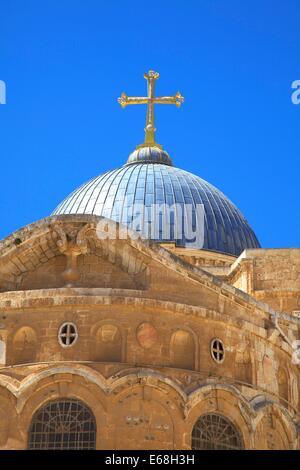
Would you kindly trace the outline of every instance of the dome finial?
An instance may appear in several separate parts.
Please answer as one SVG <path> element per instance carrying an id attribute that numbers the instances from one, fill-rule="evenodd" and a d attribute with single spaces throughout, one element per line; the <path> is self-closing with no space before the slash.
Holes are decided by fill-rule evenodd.
<path id="1" fill-rule="evenodd" d="M 183 103 L 184 97 L 178 92 L 173 96 L 154 97 L 155 82 L 159 77 L 159 73 L 151 70 L 149 72 L 144 74 L 144 78 L 146 78 L 148 85 L 148 93 L 147 97 L 129 97 L 123 92 L 121 96 L 118 100 L 119 104 L 124 108 L 128 105 L 133 104 L 147 104 L 147 114 L 145 132 L 145 142 L 136 148 L 149 147 L 157 147 L 161 149 L 163 147 L 155 142 L 155 130 L 156 132 L 154 117 L 154 104 L 175 104 L 178 108 Z"/>

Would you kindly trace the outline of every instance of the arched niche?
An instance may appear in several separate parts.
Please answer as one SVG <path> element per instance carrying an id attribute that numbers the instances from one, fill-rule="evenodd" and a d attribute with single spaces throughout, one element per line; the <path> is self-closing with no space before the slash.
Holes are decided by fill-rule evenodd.
<path id="1" fill-rule="evenodd" d="M 290 449 L 290 445 L 289 438 L 282 420 L 274 413 L 270 412 L 265 415 L 259 422 L 255 431 L 254 438 L 254 444 L 256 450 L 286 450 Z"/>
<path id="2" fill-rule="evenodd" d="M 120 330 L 116 325 L 107 323 L 100 326 L 97 331 L 96 334 L 95 360 L 99 362 L 122 362 L 122 336 Z"/>
<path id="3" fill-rule="evenodd" d="M 287 372 L 283 367 L 279 367 L 278 370 L 277 374 L 278 388 L 278 392 L 281 404 L 286 407 L 288 403 L 289 399 L 289 377 Z"/>
<path id="4" fill-rule="evenodd" d="M 9 430 L 9 425 L 11 418 L 9 415 L 8 411 L 4 407 L 0 405 L 0 448 L 6 444 L 8 438 Z"/>
<path id="5" fill-rule="evenodd" d="M 6 342 L 4 338 L 0 335 L 0 364 L 6 364 Z"/>
<path id="6" fill-rule="evenodd" d="M 237 380 L 247 384 L 252 384 L 253 381 L 252 376 L 252 364 L 250 352 L 245 348 L 243 351 L 237 351 L 235 357 L 235 377 Z"/>
<path id="7" fill-rule="evenodd" d="M 113 415 L 108 418 L 110 427 L 113 431 L 113 448 L 121 450 L 135 449 L 151 449 L 155 450 L 164 449 L 173 449 L 175 437 L 174 426 L 174 420 L 178 420 L 177 410 L 173 403 L 171 398 L 166 399 L 166 392 L 152 387 L 144 386 L 129 386 L 115 396 Z M 174 407 L 174 409 L 170 408 L 170 402 Z"/>
<path id="8" fill-rule="evenodd" d="M 12 364 L 18 364 L 33 363 L 36 361 L 37 345 L 37 336 L 35 332 L 32 328 L 27 326 L 23 326 L 17 330 L 13 338 L 12 345 L 13 352 L 12 353 Z"/>
<path id="9" fill-rule="evenodd" d="M 194 338 L 191 332 L 184 330 L 179 329 L 172 334 L 170 344 L 170 357 L 172 366 L 178 368 L 194 370 L 195 368 L 195 343 Z"/>

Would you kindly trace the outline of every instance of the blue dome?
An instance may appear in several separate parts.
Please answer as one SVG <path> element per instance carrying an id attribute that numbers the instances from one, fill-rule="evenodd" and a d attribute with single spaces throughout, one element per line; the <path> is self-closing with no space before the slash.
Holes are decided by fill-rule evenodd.
<path id="1" fill-rule="evenodd" d="M 154 204 L 165 204 L 171 207 L 175 202 L 181 207 L 183 215 L 188 205 L 194 209 L 198 203 L 204 205 L 204 244 L 201 248 L 238 256 L 245 248 L 259 248 L 260 245 L 253 231 L 237 207 L 220 191 L 204 180 L 188 172 L 166 164 L 158 163 L 132 163 L 105 173 L 92 179 L 77 189 L 64 200 L 51 215 L 70 214 L 91 214 L 105 217 L 122 223 L 132 228 L 132 216 L 130 210 L 134 211 L 134 207 L 143 207 L 143 226 L 135 229 L 140 231 L 146 237 L 153 238 L 149 233 L 149 226 L 155 222 L 149 216 L 148 208 Z M 165 239 L 163 229 L 164 219 L 160 218 L 159 225 L 154 240 L 159 242 L 170 241 L 175 242 L 177 246 L 189 246 L 184 238 L 177 239 L 174 227 L 174 220 L 171 220 L 171 230 L 169 239 Z"/>

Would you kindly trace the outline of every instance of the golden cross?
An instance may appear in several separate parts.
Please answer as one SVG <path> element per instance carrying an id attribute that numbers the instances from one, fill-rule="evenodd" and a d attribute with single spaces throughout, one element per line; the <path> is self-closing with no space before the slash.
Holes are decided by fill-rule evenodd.
<path id="1" fill-rule="evenodd" d="M 178 108 L 184 102 L 184 98 L 179 91 L 173 96 L 155 97 L 154 94 L 155 82 L 159 77 L 159 73 L 151 70 L 149 72 L 144 74 L 144 78 L 148 81 L 148 97 L 129 97 L 123 92 L 121 96 L 118 100 L 119 104 L 124 108 L 128 105 L 135 104 L 147 104 L 147 114 L 145 132 L 145 142 L 137 147 L 155 146 L 162 147 L 156 143 L 154 135 L 156 130 L 154 122 L 154 104 L 175 104 Z"/>

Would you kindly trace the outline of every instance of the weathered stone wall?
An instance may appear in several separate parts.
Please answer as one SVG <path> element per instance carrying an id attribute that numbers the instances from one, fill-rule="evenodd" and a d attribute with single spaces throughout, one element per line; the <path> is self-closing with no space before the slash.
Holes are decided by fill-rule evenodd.
<path id="1" fill-rule="evenodd" d="M 300 249 L 258 249 L 254 250 L 246 250 L 233 265 L 227 279 L 234 286 L 250 294 L 259 300 L 265 302 L 273 308 L 280 311 L 290 313 L 296 310 L 300 310 Z"/>
<path id="2" fill-rule="evenodd" d="M 72 364 L 63 363 L 54 365 L 42 365 L 13 371 L 18 378 L 0 374 L 0 412 L 1 416 L 0 437 L 0 449 L 27 449 L 28 434 L 33 416 L 42 406 L 52 400 L 71 398 L 80 400 L 91 409 L 96 420 L 97 430 L 96 449 L 190 449 L 191 443 L 192 429 L 199 417 L 209 413 L 216 413 L 227 417 L 237 428 L 241 434 L 246 449 L 293 449 L 297 447 L 297 434 L 293 420 L 288 412 L 280 405 L 258 397 L 253 394 L 246 399 L 242 390 L 235 386 L 212 378 L 208 381 L 200 381 L 191 388 L 184 385 L 181 375 L 168 369 L 162 372 L 149 369 L 123 368 L 106 378 L 109 373 L 103 366 L 102 372 L 84 364 Z"/>
<path id="3" fill-rule="evenodd" d="M 251 449 L 299 449 L 298 429 L 299 417 L 299 367 L 292 362 L 293 349 L 290 343 L 298 328 L 289 316 L 280 322 L 283 332 L 275 321 L 279 314 L 254 298 L 258 290 L 251 291 L 251 285 L 265 292 L 265 278 L 258 284 L 254 269 L 268 270 L 267 265 L 256 264 L 256 252 L 250 257 L 235 261 L 233 269 L 224 255 L 214 265 L 211 254 L 206 255 L 206 263 L 216 270 L 221 269 L 219 278 L 200 268 L 155 245 L 131 239 L 113 241 L 99 240 L 95 228 L 96 218 L 92 216 L 50 218 L 21 230 L 0 244 L 0 449 L 27 449 L 30 425 L 35 412 L 51 400 L 70 398 L 80 400 L 90 408 L 97 421 L 97 449 L 191 449 L 192 430 L 199 417 L 212 412 L 228 418 L 240 432 L 245 447 Z M 58 340 L 59 329 L 66 321 L 76 325 L 78 337 L 72 346 L 64 347 Z M 225 354 L 218 363 L 213 357 L 212 342 L 215 338 L 222 342 Z M 232 283 L 249 293 L 243 292 L 223 281 L 230 270 Z M 288 264 L 284 253 L 278 265 L 282 268 Z M 298 280 L 294 279 L 293 289 L 298 289 Z"/>
<path id="4" fill-rule="evenodd" d="M 166 367 L 170 366 L 193 370 L 201 371 L 207 375 L 219 375 L 263 388 L 276 393 L 276 382 L 270 374 L 276 372 L 277 362 L 290 369 L 290 350 L 278 337 L 266 342 L 265 329 L 240 318 L 230 318 L 226 314 L 204 308 L 189 307 L 173 303 L 128 297 L 119 295 L 94 295 L 91 300 L 90 292 L 81 290 L 81 295 L 74 289 L 53 290 L 56 302 L 52 304 L 52 298 L 42 296 L 44 291 L 28 292 L 26 302 L 21 302 L 15 307 L 3 307 L 15 294 L 9 293 L 0 303 L 3 319 L 1 333 L 5 333 L 6 347 L 6 365 L 12 365 L 32 362 L 65 361 L 93 361 L 122 362 L 134 365 L 144 365 Z M 59 327 L 65 322 L 74 322 L 78 330 L 78 340 L 74 347 L 62 348 L 58 341 Z M 221 366 L 213 360 L 211 354 L 211 341 L 217 337 L 223 342 L 225 349 L 225 359 Z M 271 371 L 267 374 L 270 378 L 269 382 L 264 378 L 263 363 L 265 356 L 271 359 Z M 116 356 L 112 358 L 114 349 Z"/>

